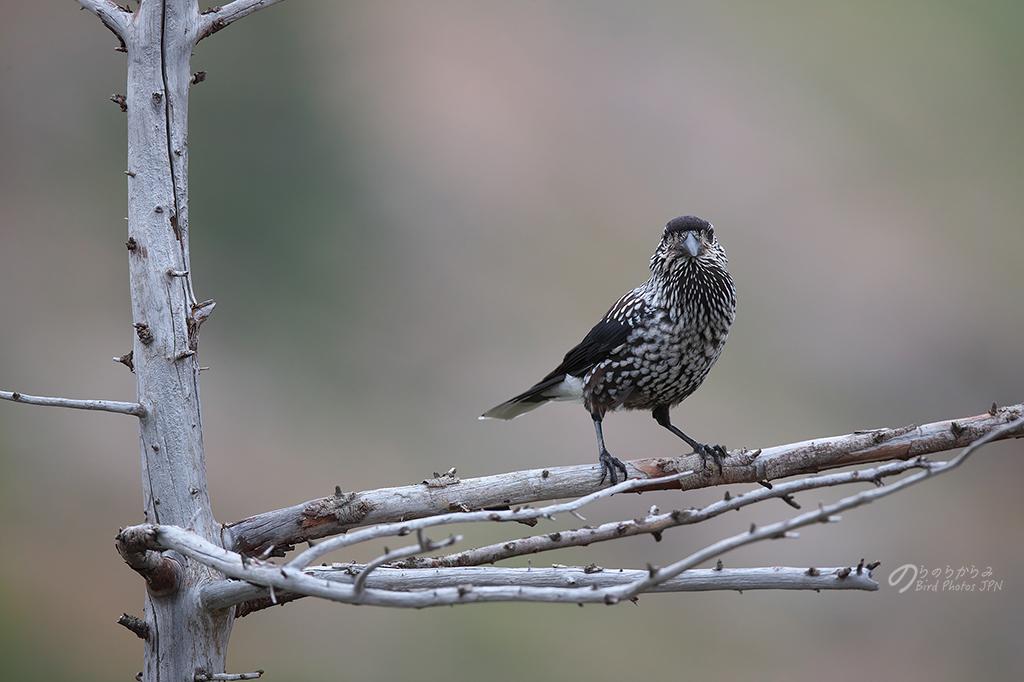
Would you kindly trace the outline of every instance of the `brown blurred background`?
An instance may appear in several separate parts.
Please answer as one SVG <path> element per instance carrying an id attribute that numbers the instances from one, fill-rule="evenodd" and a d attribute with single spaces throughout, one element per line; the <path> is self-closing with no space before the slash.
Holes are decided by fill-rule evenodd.
<path id="1" fill-rule="evenodd" d="M 191 94 L 192 269 L 198 296 L 219 302 L 202 338 L 204 422 L 213 510 L 222 522 L 344 490 L 410 483 L 455 465 L 462 477 L 595 460 L 592 424 L 578 406 L 553 405 L 512 423 L 478 422 L 476 415 L 542 377 L 621 293 L 640 282 L 665 221 L 690 212 L 715 222 L 740 293 L 738 317 L 725 352 L 703 389 L 674 412 L 676 422 L 700 440 L 754 448 L 867 428 L 958 418 L 1024 400 L 1024 232 L 1024 5 L 1012 2 L 726 2 L 286 3 L 261 12 L 198 45 L 192 68 L 210 74 Z M 1024 678 L 1024 516 L 1019 491 L 1024 443 L 986 447 L 966 468 L 784 541 L 725 555 L 726 566 L 841 565 L 880 559 L 878 593 L 732 593 L 646 597 L 635 607 L 499 605 L 406 612 L 302 601 L 240 620 L 233 631 L 228 670 L 268 669 L 268 679 L 619 679 L 952 680 Z M 0 38 L 0 388 L 39 394 L 131 400 L 135 377 L 109 359 L 129 350 L 132 338 L 125 250 L 125 121 L 107 95 L 125 90 L 125 60 L 110 32 L 71 3 L 6 3 Z M 0 679 L 129 680 L 141 666 L 141 644 L 114 621 L 121 612 L 141 613 L 143 586 L 112 549 L 117 527 L 142 522 L 136 425 L 127 417 L 0 404 Z M 789 507 L 779 503 L 697 527 L 537 558 L 535 562 L 638 567 L 668 563 L 716 539 L 786 515 Z M 899 593 L 885 579 L 901 564 L 992 567 L 1000 593 Z M 643 413 L 612 415 L 605 424 L 609 447 L 619 458 L 680 454 L 680 444 Z M 613 500 L 586 513 L 594 523 L 718 499 L 719 491 Z M 467 530 L 467 545 L 529 532 L 503 527 Z M 379 546 L 332 558 L 367 560 Z M 839 494 L 802 494 L 805 507 Z"/>

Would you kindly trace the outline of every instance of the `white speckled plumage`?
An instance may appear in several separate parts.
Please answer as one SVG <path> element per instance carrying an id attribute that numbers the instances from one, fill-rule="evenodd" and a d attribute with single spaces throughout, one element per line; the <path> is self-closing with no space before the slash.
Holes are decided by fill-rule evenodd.
<path id="1" fill-rule="evenodd" d="M 583 402 L 596 423 L 603 464 L 608 456 L 603 446 L 600 423 L 606 411 L 621 409 L 652 410 L 657 421 L 698 449 L 713 450 L 694 442 L 669 423 L 667 410 L 683 401 L 700 386 L 723 349 L 735 316 L 736 296 L 724 249 L 719 244 L 711 224 L 691 215 L 669 221 L 650 263 L 652 277 L 619 299 L 579 345 L 569 351 L 559 366 L 529 390 L 484 413 L 481 418 L 511 419 L 552 400 L 575 400 Z"/>

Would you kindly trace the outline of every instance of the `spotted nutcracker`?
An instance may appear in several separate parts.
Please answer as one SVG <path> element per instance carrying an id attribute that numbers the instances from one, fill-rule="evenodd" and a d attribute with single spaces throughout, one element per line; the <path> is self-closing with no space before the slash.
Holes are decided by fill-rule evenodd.
<path id="1" fill-rule="evenodd" d="M 606 412 L 617 409 L 650 410 L 657 422 L 690 445 L 705 463 L 712 458 L 720 473 L 726 451 L 721 445 L 709 446 L 692 439 L 671 423 L 669 410 L 698 389 L 721 353 L 735 316 L 736 298 L 734 283 L 727 269 L 727 258 L 710 223 L 694 216 L 683 216 L 668 222 L 650 262 L 651 276 L 648 280 L 619 299 L 578 345 L 567 352 L 560 365 L 533 387 L 484 413 L 480 419 L 511 419 L 551 401 L 570 400 L 584 403 L 595 424 L 603 482 L 607 475 L 613 485 L 617 482 L 617 471 L 628 477 L 625 465 L 606 450 L 601 423 Z"/>

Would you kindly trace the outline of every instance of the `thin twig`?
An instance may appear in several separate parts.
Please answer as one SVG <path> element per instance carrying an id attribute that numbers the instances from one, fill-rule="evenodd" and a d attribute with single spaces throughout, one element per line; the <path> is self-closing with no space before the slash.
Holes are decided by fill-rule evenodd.
<path id="1" fill-rule="evenodd" d="M 422 530 L 419 530 L 419 544 L 403 547 L 384 554 L 376 558 L 365 566 L 358 574 L 353 584 L 357 593 L 363 591 L 367 579 L 370 573 L 381 566 L 399 559 L 449 546 L 462 541 L 463 535 L 452 535 L 446 539 L 435 543 L 423 537 Z"/>
<path id="2" fill-rule="evenodd" d="M 0 391 L 0 399 L 32 405 L 50 406 L 99 411 L 143 417 L 146 415 L 146 410 L 141 404 L 137 403 L 100 400 L 79 400 L 56 397 L 44 397 L 28 395 L 18 392 Z"/>

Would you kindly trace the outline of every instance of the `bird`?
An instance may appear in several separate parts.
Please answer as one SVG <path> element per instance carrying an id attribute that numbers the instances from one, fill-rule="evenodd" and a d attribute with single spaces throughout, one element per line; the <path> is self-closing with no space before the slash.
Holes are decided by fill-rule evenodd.
<path id="1" fill-rule="evenodd" d="M 602 486 L 607 476 L 615 486 L 620 471 L 624 480 L 629 477 L 624 463 L 609 453 L 604 442 L 602 423 L 606 412 L 622 409 L 651 411 L 657 423 L 686 442 L 700 456 L 705 469 L 711 459 L 721 475 L 726 449 L 720 445 L 708 446 L 690 437 L 672 423 L 669 411 L 699 388 L 721 354 L 736 313 L 736 292 L 725 251 L 718 241 L 712 224 L 690 214 L 668 221 L 650 263 L 651 277 L 617 301 L 576 347 L 571 348 L 557 367 L 529 389 L 483 413 L 479 419 L 510 420 L 554 400 L 582 402 L 593 420 L 598 444 Z"/>

